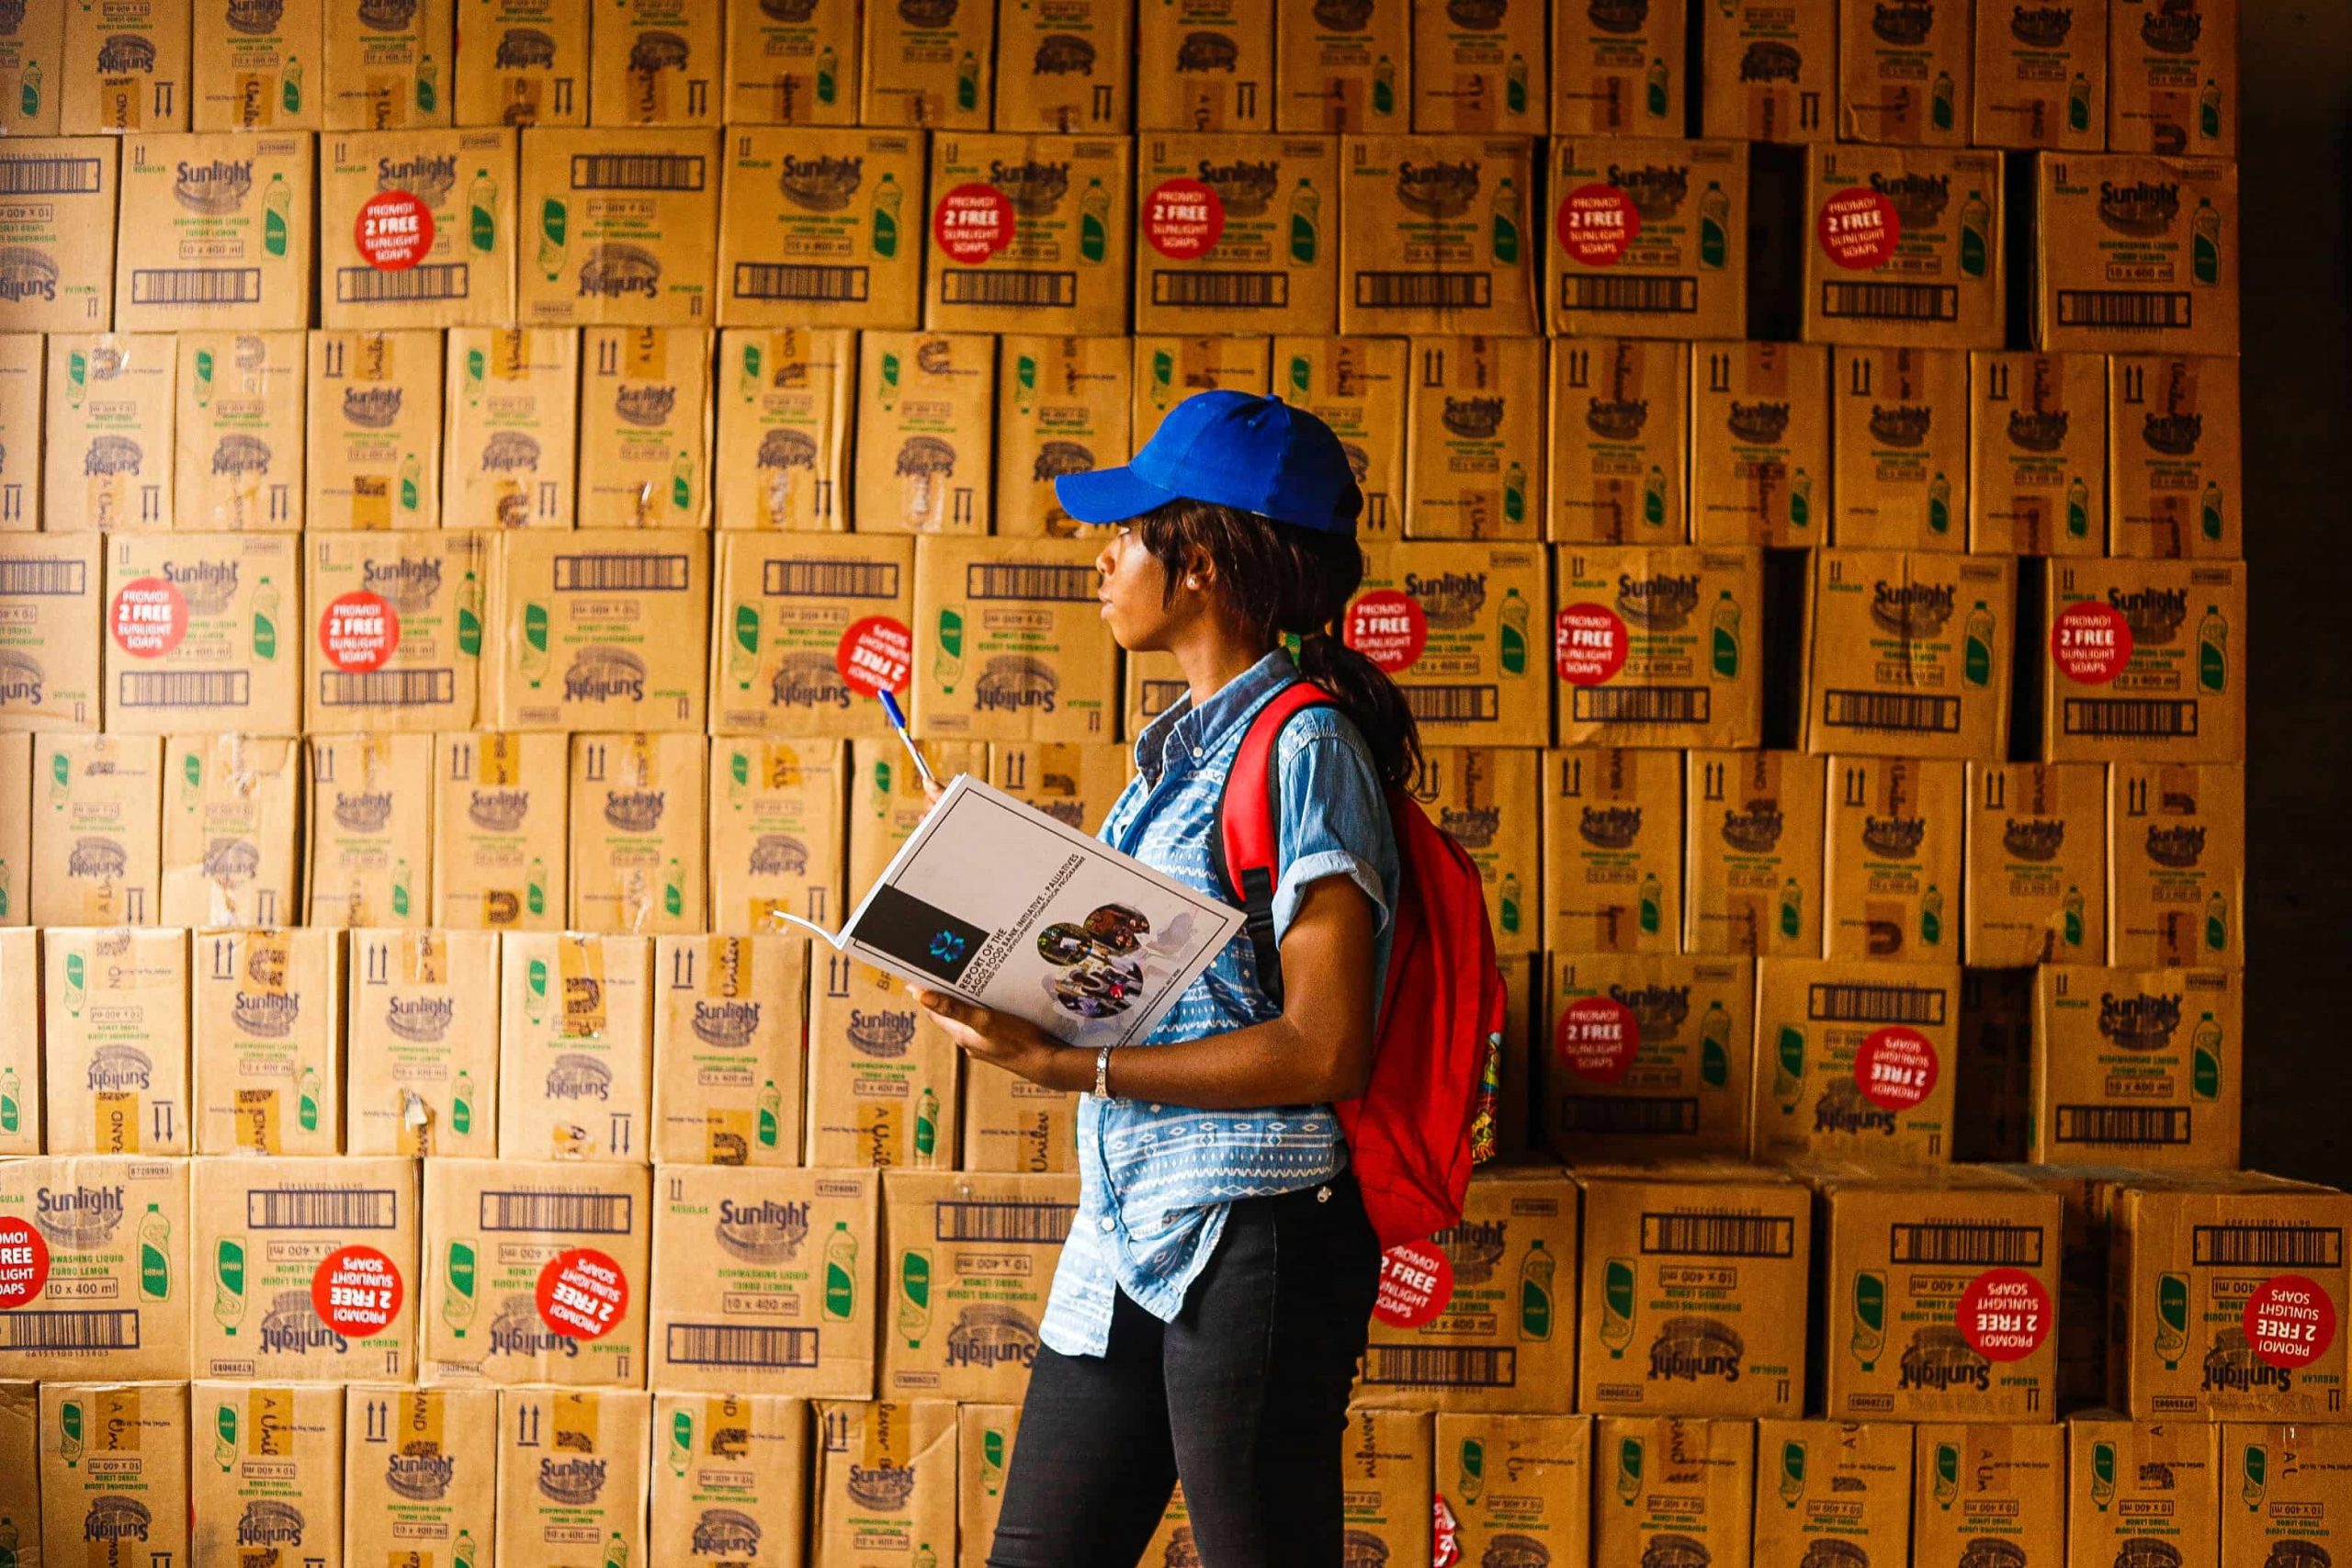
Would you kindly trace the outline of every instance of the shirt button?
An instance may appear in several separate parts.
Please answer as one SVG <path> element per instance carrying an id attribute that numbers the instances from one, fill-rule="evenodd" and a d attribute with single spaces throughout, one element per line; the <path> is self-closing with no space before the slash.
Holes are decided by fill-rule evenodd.
<path id="1" fill-rule="evenodd" d="M 1115 1223 L 1113 1217 L 1106 1215 L 1099 1219 L 1098 1224 L 1101 1231 L 1107 1234 L 1114 1230 Z"/>
<path id="2" fill-rule="evenodd" d="M 1148 1108 L 1151 1112 L 1158 1113 L 1163 1110 L 1162 1105 L 1159 1103 L 1151 1103 Z"/>
<path id="3" fill-rule="evenodd" d="M 1192 749 L 1191 755 L 1194 761 L 1201 761 L 1204 756 L 1204 749 L 1197 746 Z"/>

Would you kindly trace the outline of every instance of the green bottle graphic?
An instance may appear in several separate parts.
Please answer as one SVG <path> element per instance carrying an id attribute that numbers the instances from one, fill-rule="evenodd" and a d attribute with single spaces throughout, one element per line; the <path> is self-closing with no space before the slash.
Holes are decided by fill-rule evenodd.
<path id="1" fill-rule="evenodd" d="M 1722 590 L 1712 617 L 1712 666 L 1716 678 L 1728 681 L 1737 678 L 1740 663 L 1740 614 L 1729 590 Z"/>
<path id="2" fill-rule="evenodd" d="M 1529 662 L 1529 635 L 1532 620 L 1532 607 L 1515 587 L 1507 590 L 1505 598 L 1498 612 L 1498 661 L 1505 673 L 1524 674 Z"/>
<path id="3" fill-rule="evenodd" d="M 458 644 L 461 654 L 469 658 L 479 658 L 482 634 L 481 618 L 483 590 L 475 573 L 469 569 L 462 579 L 457 604 Z"/>
<path id="4" fill-rule="evenodd" d="M 60 1405 L 59 1456 L 68 1468 L 76 1468 L 85 1448 L 85 1413 L 83 1404 L 77 1400 L 65 1400 Z"/>
<path id="5" fill-rule="evenodd" d="M 281 73 L 280 92 L 282 108 L 289 117 L 301 113 L 303 70 L 299 58 L 288 55 Z"/>
<path id="6" fill-rule="evenodd" d="M 919 1348 L 931 1325 L 931 1260 L 928 1252 L 911 1247 L 901 1254 L 899 1303 L 897 1327 L 910 1348 Z"/>
<path id="7" fill-rule="evenodd" d="M 1015 393 L 1017 412 L 1024 416 L 1034 412 L 1038 370 L 1037 361 L 1033 354 L 1024 353 L 1017 355 L 1015 367 Z"/>
<path id="8" fill-rule="evenodd" d="M 2210 952 L 2221 952 L 2227 947 L 2227 905 L 2221 891 L 2217 890 L 2209 897 L 2203 915 L 2204 945 Z"/>
<path id="9" fill-rule="evenodd" d="M 669 1455 L 673 1477 L 684 1479 L 692 1458 L 694 1440 L 694 1425 L 692 1412 L 681 1408 L 673 1413 L 670 1434 Z"/>
<path id="10" fill-rule="evenodd" d="M 2072 948 L 2081 948 L 2085 936 L 2085 898 L 2079 887 L 2070 884 L 2062 901 L 2062 933 L 2065 944 Z"/>
<path id="11" fill-rule="evenodd" d="M 277 649 L 277 620 L 281 608 L 280 594 L 269 577 L 266 575 L 259 580 L 253 603 L 252 620 L 252 649 L 254 659 L 267 660 L 276 659 Z"/>
<path id="12" fill-rule="evenodd" d="M 1801 529 L 1809 525 L 1811 485 L 1810 478 L 1803 468 L 1798 468 L 1792 478 L 1789 491 L 1789 520 L 1792 527 Z"/>
<path id="13" fill-rule="evenodd" d="M 453 1132 L 459 1136 L 469 1135 L 471 1129 L 475 1090 L 469 1070 L 461 1068 L 452 1083 L 451 1124 Z"/>
<path id="14" fill-rule="evenodd" d="M 2200 197 L 2198 208 L 2192 218 L 2192 278 L 2196 286 L 2210 287 L 2218 284 L 2222 259 L 2222 219 L 2208 198 Z"/>
<path id="15" fill-rule="evenodd" d="M 0 1568 L 20 1568 L 21 1559 L 19 1555 L 20 1535 L 12 1517 L 0 1513 Z"/>
<path id="16" fill-rule="evenodd" d="M 1923 944 L 1931 947 L 1939 946 L 1941 931 L 1942 897 L 1936 885 L 1930 884 L 1922 895 L 1920 904 L 1920 934 Z"/>
<path id="17" fill-rule="evenodd" d="M 224 1473 L 233 1470 L 238 1454 L 240 1424 L 236 1406 L 232 1403 L 220 1403 L 216 1407 L 214 1461 Z"/>
<path id="18" fill-rule="evenodd" d="M 519 660 L 519 667 L 532 690 L 539 687 L 550 665 L 549 637 L 550 623 L 548 608 L 538 601 L 526 601 L 524 613 L 524 645 Z"/>
<path id="19" fill-rule="evenodd" d="M 2154 1350 L 2168 1370 L 2176 1370 L 2188 1347 L 2189 1290 L 2188 1277 L 2178 1272 L 2160 1273 L 2156 1284 Z"/>
<path id="20" fill-rule="evenodd" d="M 1784 1113 L 1792 1114 L 1803 1093 L 1806 1039 L 1803 1027 L 1793 1024 L 1781 1024 L 1776 1036 L 1774 1055 L 1775 1072 L 1774 1090 L 1776 1100 Z"/>
<path id="21" fill-rule="evenodd" d="M 1960 212 L 1960 272 L 1967 278 L 1984 278 L 1987 274 L 1990 252 L 1990 210 L 1980 191 L 1971 190 Z"/>
<path id="22" fill-rule="evenodd" d="M 461 1529 L 452 1547 L 452 1568 L 476 1568 L 479 1548 L 469 1531 Z"/>
<path id="23" fill-rule="evenodd" d="M 627 1543 L 617 1530 L 609 1534 L 603 1559 L 602 1568 L 627 1568 L 628 1551 Z"/>
<path id="24" fill-rule="evenodd" d="M 773 1148 L 778 1146 L 781 1122 L 781 1095 L 774 1078 L 765 1079 L 757 1100 L 756 1137 L 761 1147 Z"/>
<path id="25" fill-rule="evenodd" d="M 1090 264 L 1101 264 L 1106 257 L 1111 199 L 1100 178 L 1091 178 L 1079 203 L 1080 220 L 1079 249 L 1081 259 Z"/>
<path id="26" fill-rule="evenodd" d="M 1617 1477 L 1616 1489 L 1622 1502 L 1628 1506 L 1634 1504 L 1641 1496 L 1645 1449 L 1644 1438 L 1628 1437 L 1620 1441 L 1617 1458 Z"/>
<path id="27" fill-rule="evenodd" d="M 897 409 L 901 376 L 900 362 L 896 353 L 885 350 L 880 356 L 881 387 L 879 396 L 880 406 L 886 412 Z"/>
<path id="28" fill-rule="evenodd" d="M 526 969 L 525 1002 L 526 1020 L 534 1028 L 544 1026 L 547 1019 L 549 975 L 548 965 L 543 959 L 533 958 L 527 964 Z"/>
<path id="29" fill-rule="evenodd" d="M 305 1066 L 301 1071 L 298 1089 L 298 1123 L 304 1132 L 317 1132 L 320 1122 L 321 1078 L 315 1067 Z"/>
<path id="30" fill-rule="evenodd" d="M 1517 871 L 1505 873 L 1499 886 L 1499 924 L 1506 934 L 1515 934 L 1521 930 L 1522 916 L 1522 885 Z"/>
<path id="31" fill-rule="evenodd" d="M 921 1092 L 916 1104 L 913 1129 L 914 1157 L 917 1164 L 926 1165 L 933 1163 L 936 1151 L 940 1102 L 933 1089 L 926 1085 Z"/>
<path id="32" fill-rule="evenodd" d="M 1779 904 L 1779 929 L 1783 940 L 1793 941 L 1799 937 L 1802 928 L 1802 888 L 1793 877 L 1784 879 Z"/>
<path id="33" fill-rule="evenodd" d="M 1526 474 L 1523 465 L 1515 459 L 1506 468 L 1502 502 L 1504 517 L 1507 523 L 1514 525 L 1521 523 L 1525 517 Z"/>
<path id="34" fill-rule="evenodd" d="M 526 906 L 530 915 L 540 916 L 547 912 L 548 869 L 544 859 L 534 856 L 526 871 Z"/>
<path id="35" fill-rule="evenodd" d="M 1643 523 L 1646 527 L 1662 528 L 1666 522 L 1667 488 L 1662 467 L 1653 464 L 1645 481 L 1642 502 Z"/>
<path id="36" fill-rule="evenodd" d="M 1524 56 L 1515 51 L 1507 62 L 1505 82 L 1505 109 L 1510 116 L 1519 117 L 1527 114 L 1529 92 L 1529 67 Z"/>
<path id="37" fill-rule="evenodd" d="M 2088 131 L 2090 123 L 2090 86 L 2087 77 L 2082 72 L 2076 72 L 2070 84 L 2066 109 L 2067 128 L 2078 133 Z"/>
<path id="38" fill-rule="evenodd" d="M 2217 1102 L 2221 1095 L 2222 1031 L 2211 1012 L 2204 1012 L 2192 1035 L 2191 1097 L 2193 1100 L 2209 1103 Z"/>
<path id="39" fill-rule="evenodd" d="M 2068 536 L 2078 539 L 2086 537 L 2089 531 L 2087 486 L 2080 476 L 2075 476 L 2071 479 L 2066 494 L 2066 513 L 2065 526 Z"/>
<path id="40" fill-rule="evenodd" d="M 828 1238 L 825 1248 L 823 1316 L 830 1321 L 847 1322 L 854 1315 L 857 1241 L 849 1232 L 845 1222 L 837 1222 L 834 1231 Z"/>
<path id="41" fill-rule="evenodd" d="M 1292 194 L 1289 216 L 1289 247 L 1292 263 L 1296 265 L 1313 265 L 1319 249 L 1319 197 L 1307 177 L 1301 177 Z"/>
<path id="42" fill-rule="evenodd" d="M 1633 1261 L 1621 1258 L 1609 1258 L 1604 1264 L 1601 1298 L 1602 1313 L 1600 1337 L 1612 1359 L 1622 1359 L 1634 1336 L 1636 1274 Z"/>
<path id="43" fill-rule="evenodd" d="M 551 282 L 558 278 L 563 270 L 568 252 L 568 205 L 562 198 L 551 196 L 543 199 L 540 215 L 540 237 L 537 258 L 537 265 L 545 278 Z"/>
<path id="44" fill-rule="evenodd" d="M 2222 93 L 2217 82 L 2210 77 L 2200 91 L 2199 102 L 2199 125 L 2200 137 L 2207 141 L 2217 141 L 2222 133 Z"/>
<path id="45" fill-rule="evenodd" d="M 1958 1444 L 1945 1442 L 1936 1445 L 1933 1467 L 1933 1496 L 1942 1509 L 1949 1510 L 1958 1498 L 1960 1475 L 1960 1450 Z"/>
<path id="46" fill-rule="evenodd" d="M 2249 1510 L 2258 1510 L 2265 1499 L 2267 1489 L 2267 1449 L 2261 1444 L 2247 1444 L 2243 1450 L 2243 1471 L 2242 1499 Z"/>
<path id="47" fill-rule="evenodd" d="M 1886 1278 L 1883 1272 L 1861 1269 L 1855 1274 L 1852 1290 L 1849 1348 L 1864 1372 L 1873 1371 L 1878 1357 L 1885 1347 Z"/>
<path id="48" fill-rule="evenodd" d="M 404 454 L 399 469 L 400 504 L 404 511 L 414 513 L 420 510 L 423 472 L 421 459 L 413 452 Z"/>
<path id="49" fill-rule="evenodd" d="M 197 406 L 201 409 L 209 407 L 215 377 L 215 358 L 210 349 L 199 349 L 195 355 L 194 367 L 194 396 Z"/>
<path id="50" fill-rule="evenodd" d="M 944 694 L 952 695 L 963 672 L 964 622 L 961 613 L 952 606 L 942 606 L 937 618 L 933 677 Z"/>
<path id="51" fill-rule="evenodd" d="M 412 893 L 412 874 L 409 863 L 404 857 L 395 860 L 390 894 L 392 909 L 395 916 L 404 920 L 409 916 L 413 907 Z"/>
<path id="52" fill-rule="evenodd" d="M 2199 506 L 2199 529 L 2204 538 L 2210 541 L 2218 541 L 2222 536 L 2223 527 L 2224 496 L 2217 482 L 2210 481 L 2201 493 Z"/>
<path id="53" fill-rule="evenodd" d="M 201 753 L 191 750 L 184 755 L 182 762 L 182 781 L 179 795 L 184 810 L 191 814 L 201 807 L 203 793 L 203 761 Z"/>
<path id="54" fill-rule="evenodd" d="M 1732 1024 L 1729 1014 L 1719 999 L 1711 1002 L 1702 1021 L 1700 1076 L 1703 1084 L 1719 1089 L 1727 1087 L 1729 1075 Z"/>
<path id="55" fill-rule="evenodd" d="M 445 1322 L 452 1330 L 456 1337 L 463 1338 L 475 1314 L 477 1301 L 477 1255 L 475 1247 L 469 1242 L 452 1239 L 447 1245 L 445 1291 L 442 1309 Z"/>
<path id="56" fill-rule="evenodd" d="M 1006 1453 L 1006 1440 L 1003 1429 L 991 1426 L 984 1428 L 982 1435 L 982 1480 L 984 1494 L 989 1496 L 999 1495 L 1001 1487 Z"/>
<path id="57" fill-rule="evenodd" d="M 1532 1243 L 1520 1269 L 1520 1331 L 1522 1341 L 1549 1342 L 1553 1326 L 1553 1294 L 1555 1261 L 1539 1238 Z"/>
<path id="58" fill-rule="evenodd" d="M 757 605 L 747 601 L 737 604 L 732 615 L 729 642 L 729 671 L 735 679 L 739 691 L 748 691 L 756 673 L 762 637 L 761 614 Z"/>
<path id="59" fill-rule="evenodd" d="M 40 92 L 42 73 L 39 61 L 28 62 L 20 78 L 19 103 L 21 116 L 28 120 L 40 116 L 41 100 Z"/>
<path id="60" fill-rule="evenodd" d="M 70 1018 L 80 1018 L 86 997 L 86 963 L 84 955 L 77 952 L 68 952 L 65 962 L 66 989 L 65 999 Z"/>
<path id="61" fill-rule="evenodd" d="M 738 391 L 746 402 L 753 400 L 761 389 L 763 375 L 763 357 L 760 344 L 754 340 L 747 340 L 743 343 Z"/>
<path id="62" fill-rule="evenodd" d="M 1963 631 L 1963 682 L 1969 687 L 1982 689 L 1988 685 L 1992 670 L 1995 619 L 1985 601 L 1979 600 L 1965 620 Z"/>
<path id="63" fill-rule="evenodd" d="M 21 1122 L 20 1099 L 21 1088 L 18 1076 L 13 1066 L 0 1071 L 0 1130 L 11 1134 L 18 1132 Z"/>
<path id="64" fill-rule="evenodd" d="M 2227 623 L 2219 614 L 2217 607 L 2210 604 L 2198 627 L 2198 685 L 2204 692 L 2219 694 L 2227 690 L 2227 663 L 2225 650 Z"/>
<path id="65" fill-rule="evenodd" d="M 895 257 L 899 247 L 903 190 L 892 174 L 886 173 L 876 187 L 872 206 L 871 248 L 876 259 L 888 260 Z"/>
<path id="66" fill-rule="evenodd" d="M 1932 84 L 1930 98 L 1930 123 L 1937 130 L 1951 130 L 1955 122 L 1955 84 L 1949 72 L 1939 71 Z"/>
<path id="67" fill-rule="evenodd" d="M 69 406 L 77 410 L 82 408 L 86 392 L 87 378 L 87 355 L 82 349 L 69 350 L 67 364 L 67 388 Z"/>
<path id="68" fill-rule="evenodd" d="M 1699 265 L 1709 270 L 1722 270 L 1727 263 L 1730 222 L 1730 200 L 1717 182 L 1710 181 L 1699 202 L 1700 232 Z"/>
<path id="69" fill-rule="evenodd" d="M 1656 935 L 1662 930 L 1662 883 L 1653 871 L 1645 874 L 1639 885 L 1637 919 L 1640 931 L 1645 935 Z"/>
<path id="70" fill-rule="evenodd" d="M 171 1273 L 169 1258 L 170 1228 L 157 1203 L 150 1202 L 139 1227 L 141 1279 L 140 1289 L 142 1299 L 161 1302 L 171 1298 Z"/>
<path id="71" fill-rule="evenodd" d="M 226 1336 L 234 1337 L 246 1311 L 246 1253 L 242 1237 L 222 1237 L 216 1243 L 214 1316 Z"/>
<path id="72" fill-rule="evenodd" d="M 1646 114 L 1651 119 L 1664 119 L 1668 112 L 1669 71 L 1663 57 L 1653 57 L 1645 72 L 1645 107 Z"/>
<path id="73" fill-rule="evenodd" d="M 415 101 L 420 111 L 428 116 L 435 112 L 437 102 L 437 70 L 431 56 L 426 54 L 421 57 L 414 79 Z"/>
<path id="74" fill-rule="evenodd" d="M 959 110 L 968 112 L 976 110 L 978 103 L 979 69 L 975 54 L 967 49 L 959 60 L 956 82 L 956 102 Z"/>
<path id="75" fill-rule="evenodd" d="M 1941 536 L 1949 534 L 1951 522 L 1951 482 L 1940 470 L 1931 477 L 1928 491 L 1927 523 L 1931 535 Z"/>
<path id="76" fill-rule="evenodd" d="M 497 187 L 485 168 L 479 168 L 475 179 L 469 187 L 469 235 L 471 247 L 476 253 L 488 254 L 495 250 L 497 235 L 496 221 Z M 421 73 L 420 87 L 424 79 Z"/>
<path id="77" fill-rule="evenodd" d="M 1787 1440 L 1782 1443 L 1780 1463 L 1778 1491 L 1782 1502 L 1793 1508 L 1802 1499 L 1805 1484 L 1807 1450 L 1804 1441 Z"/>
<path id="78" fill-rule="evenodd" d="M 290 234 L 292 192 L 281 173 L 273 175 L 263 199 L 265 253 L 272 256 L 282 257 L 287 256 Z"/>
<path id="79" fill-rule="evenodd" d="M 1458 1450 L 1458 1489 L 1465 1505 L 1476 1506 L 1483 1496 L 1484 1450 L 1482 1442 L 1474 1437 L 1463 1438 Z"/>
<path id="80" fill-rule="evenodd" d="M 1498 181 L 1491 203 L 1491 244 L 1493 259 L 1501 265 L 1517 265 L 1521 252 L 1520 197 L 1513 180 L 1507 175 Z"/>
<path id="81" fill-rule="evenodd" d="M 820 104 L 829 106 L 836 102 L 838 95 L 838 57 L 835 50 L 830 42 L 821 50 L 817 58 L 815 69 L 815 89 L 817 100 Z"/>

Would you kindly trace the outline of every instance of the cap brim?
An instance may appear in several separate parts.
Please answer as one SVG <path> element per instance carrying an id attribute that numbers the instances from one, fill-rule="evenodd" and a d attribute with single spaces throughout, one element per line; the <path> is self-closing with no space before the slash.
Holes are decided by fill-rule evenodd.
<path id="1" fill-rule="evenodd" d="M 1054 483 L 1057 501 L 1073 520 L 1087 524 L 1109 524 L 1128 521 L 1178 498 L 1178 493 L 1148 482 L 1125 465 L 1056 477 Z"/>

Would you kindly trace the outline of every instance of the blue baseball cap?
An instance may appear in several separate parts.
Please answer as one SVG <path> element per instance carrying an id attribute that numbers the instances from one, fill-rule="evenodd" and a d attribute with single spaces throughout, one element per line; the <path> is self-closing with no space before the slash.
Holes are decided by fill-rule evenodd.
<path id="1" fill-rule="evenodd" d="M 1276 398 L 1218 389 L 1196 393 L 1171 408 L 1148 442 L 1124 466 L 1063 475 L 1055 479 L 1056 496 L 1071 518 L 1089 525 L 1125 522 L 1178 498 L 1223 505 L 1298 527 L 1353 536 L 1363 499 L 1341 444 L 1323 421 Z"/>

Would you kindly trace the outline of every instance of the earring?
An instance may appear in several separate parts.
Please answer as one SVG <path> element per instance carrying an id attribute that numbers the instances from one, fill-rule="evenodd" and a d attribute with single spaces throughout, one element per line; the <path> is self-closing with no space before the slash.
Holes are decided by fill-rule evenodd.
<path id="1" fill-rule="evenodd" d="M 1185 581 L 1185 587 L 1196 590 L 1201 586 L 1197 575 L 1188 575 Z"/>

